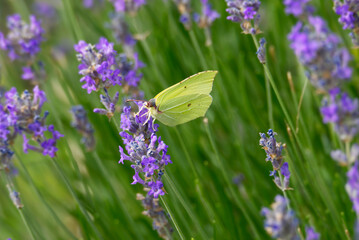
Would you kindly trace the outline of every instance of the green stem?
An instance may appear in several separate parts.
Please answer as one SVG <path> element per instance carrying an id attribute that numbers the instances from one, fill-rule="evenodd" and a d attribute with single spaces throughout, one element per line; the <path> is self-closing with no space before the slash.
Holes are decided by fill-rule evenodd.
<path id="1" fill-rule="evenodd" d="M 287 209 L 290 210 L 291 210 L 289 199 L 287 195 L 286 190 L 282 189 L 283 194 L 285 199 L 286 199 L 287 205 Z M 283 177 L 284 176 L 280 173 L 278 173 L 280 180 L 282 187 L 283 185 L 283 181 L 284 183 Z"/>
<path id="2" fill-rule="evenodd" d="M 273 107 L 271 95 L 270 86 L 270 81 L 271 74 L 269 77 L 267 73 L 265 83 L 267 99 L 268 109 L 268 117 L 270 126 L 273 130 L 274 127 L 273 112 Z M 257 50 L 258 50 L 259 46 L 259 44 L 254 34 L 251 34 L 252 37 Z M 264 64 L 262 65 L 266 67 L 266 65 Z"/>
<path id="3" fill-rule="evenodd" d="M 32 240 L 36 240 L 35 235 L 26 218 L 24 215 L 22 208 L 18 207 L 16 207 L 23 222 L 26 228 L 29 233 Z M 3 179 L 7 184 L 9 192 L 9 196 L 10 195 L 12 194 L 14 190 L 13 187 L 14 185 L 10 176 L 9 176 L 3 171 L 2 170 L 2 175 Z"/>
<path id="4" fill-rule="evenodd" d="M 63 171 L 59 165 L 56 158 L 53 158 L 51 159 L 54 166 L 62 178 L 71 194 L 77 203 L 80 209 L 86 220 L 89 224 L 93 230 L 96 235 L 97 238 L 99 239 L 103 239 L 101 235 L 96 227 L 90 218 L 86 210 L 83 206 L 76 194 L 70 183 L 66 177 Z"/>
<path id="5" fill-rule="evenodd" d="M 300 115 L 300 111 L 304 97 L 305 91 L 308 83 L 308 79 L 306 78 L 300 97 L 297 109 L 296 124 L 296 132 L 298 132 L 299 128 L 299 121 Z"/>
<path id="6" fill-rule="evenodd" d="M 193 213 L 193 212 L 190 207 L 183 198 L 182 196 L 177 189 L 174 183 L 168 175 L 169 174 L 165 174 L 164 177 L 165 181 L 170 185 L 170 187 L 174 193 L 176 198 L 177 198 L 182 205 L 185 210 L 191 219 L 196 219 L 196 218 Z M 209 239 L 203 231 L 200 225 L 198 225 L 198 221 L 193 221 L 196 225 L 196 227 L 201 235 L 202 239 Z"/>
<path id="7" fill-rule="evenodd" d="M 115 188 L 107 173 L 106 174 L 106 170 L 101 161 L 99 156 L 96 151 L 93 154 L 96 163 L 99 168 L 101 173 L 103 176 L 103 180 L 106 181 L 109 186 L 112 193 L 115 197 L 117 202 L 120 206 L 122 211 L 130 224 L 135 230 L 135 223 L 133 219 L 130 215 L 128 211 L 121 203 L 123 202 L 118 195 L 115 190 Z M 139 233 L 139 231 L 134 231 L 137 239 L 140 239 L 141 237 Z"/>
<path id="8" fill-rule="evenodd" d="M 279 103 L 282 110 L 288 123 L 292 133 L 293 133 L 294 137 L 298 144 L 301 150 L 302 148 L 303 150 L 301 142 L 299 139 L 294 127 L 293 123 L 285 106 L 282 97 L 281 97 L 275 82 L 271 73 L 267 65 L 268 64 L 262 64 L 266 75 L 267 76 Z M 256 36 L 252 34 L 252 38 L 256 47 L 259 48 L 259 44 L 257 38 L 256 40 Z"/>
<path id="9" fill-rule="evenodd" d="M 256 239 L 260 239 L 260 236 L 253 222 L 246 209 L 239 200 L 239 199 L 236 195 L 236 193 L 233 188 L 233 184 L 231 182 L 228 177 L 228 172 L 227 172 L 223 163 L 220 159 L 218 151 L 215 144 L 209 128 L 208 122 L 205 126 L 208 137 L 210 141 L 211 146 L 213 149 L 215 153 L 216 163 L 217 167 L 221 170 L 223 177 L 226 183 L 227 184 L 231 194 L 231 196 L 239 208 L 250 225 Z"/>
<path id="10" fill-rule="evenodd" d="M 171 212 L 164 199 L 161 195 L 160 197 L 161 201 L 165 208 L 167 213 L 169 214 L 170 218 L 172 221 L 181 239 L 183 240 L 185 239 L 182 232 L 174 218 L 172 213 Z"/>
<path id="11" fill-rule="evenodd" d="M 208 69 L 208 66 L 206 62 L 203 54 L 201 50 L 197 39 L 192 29 L 191 31 L 190 29 L 189 33 L 191 41 L 194 47 L 196 52 L 200 59 L 199 59 L 203 68 L 206 69 Z"/>
<path id="12" fill-rule="evenodd" d="M 66 233 L 71 239 L 77 239 L 65 225 L 60 219 L 50 205 L 45 199 L 41 193 L 36 186 L 27 168 L 17 153 L 16 155 L 18 161 L 24 170 L 27 179 L 32 187 L 35 191 L 39 198 L 42 202 L 47 208 L 57 223 Z"/>
<path id="13" fill-rule="evenodd" d="M 62 1 L 64 8 L 65 12 L 64 10 L 66 16 L 65 16 L 69 22 L 70 27 L 76 42 L 84 38 L 83 37 L 82 31 L 76 18 L 70 1 L 68 0 L 62 0 Z"/>

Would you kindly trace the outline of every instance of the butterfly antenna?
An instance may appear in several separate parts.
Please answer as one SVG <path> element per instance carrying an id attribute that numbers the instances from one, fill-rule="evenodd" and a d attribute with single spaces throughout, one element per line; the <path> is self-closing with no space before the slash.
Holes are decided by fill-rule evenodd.
<path id="1" fill-rule="evenodd" d="M 141 100 L 131 99 L 127 99 L 126 102 L 146 102 L 146 100 Z"/>

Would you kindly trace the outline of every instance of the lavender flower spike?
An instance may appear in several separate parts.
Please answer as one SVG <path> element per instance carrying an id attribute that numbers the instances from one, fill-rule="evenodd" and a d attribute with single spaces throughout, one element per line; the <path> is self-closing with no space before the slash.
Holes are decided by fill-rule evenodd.
<path id="1" fill-rule="evenodd" d="M 265 46 L 266 42 L 265 38 L 261 38 L 259 42 L 260 44 L 260 45 L 256 53 L 257 55 L 257 57 L 260 62 L 260 63 L 265 64 L 266 62 L 266 50 Z"/>
<path id="2" fill-rule="evenodd" d="M 286 8 L 285 9 L 285 13 L 294 15 L 295 17 L 299 17 L 305 14 L 311 13 L 313 12 L 313 8 L 307 4 L 311 1 L 309 0 L 284 0 L 284 2 L 283 2 Z"/>
<path id="3" fill-rule="evenodd" d="M 359 163 L 357 160 L 355 163 L 348 172 L 347 175 L 348 180 L 346 185 L 345 186 L 347 192 L 353 204 L 353 208 L 357 215 L 359 214 L 359 190 L 358 192 L 359 186 Z"/>
<path id="4" fill-rule="evenodd" d="M 242 29 L 245 34 L 256 34 L 260 33 L 260 31 L 258 27 L 260 16 L 258 13 L 261 2 L 258 0 L 226 0 L 227 6 L 229 7 L 225 10 L 231 15 L 226 18 L 231 21 L 240 23 Z"/>
<path id="5" fill-rule="evenodd" d="M 350 36 L 355 47 L 359 47 L 359 14 L 358 16 L 359 9 L 359 5 L 357 0 L 334 0 L 334 9 L 336 13 L 340 16 L 339 21 L 343 26 L 343 29 L 350 29 L 351 31 Z"/>
<path id="6" fill-rule="evenodd" d="M 109 43 L 106 38 L 100 38 L 99 43 L 94 46 L 83 41 L 81 41 L 73 48 L 78 52 L 77 57 L 81 63 L 79 66 L 79 74 L 83 75 L 80 81 L 85 84 L 81 87 L 87 90 L 89 94 L 93 91 L 97 91 L 101 88 L 108 88 L 115 85 L 121 85 L 120 81 L 121 79 L 118 71 L 114 70 L 116 62 L 115 58 L 116 52 L 113 48 L 113 43 Z"/>
<path id="7" fill-rule="evenodd" d="M 270 172 L 270 176 L 274 176 L 274 182 L 281 191 L 292 190 L 289 186 L 290 172 L 288 163 L 283 161 L 282 151 L 286 144 L 278 143 L 275 138 L 276 133 L 270 128 L 268 131 L 269 139 L 264 133 L 260 133 L 261 137 L 259 143 L 265 151 L 267 155 L 266 161 L 270 161 L 273 167 L 273 171 Z"/>
<path id="8" fill-rule="evenodd" d="M 260 139 L 259 143 L 265 151 L 267 155 L 266 161 L 270 161 L 272 163 L 274 171 L 275 170 L 279 170 L 283 163 L 282 149 L 286 146 L 276 141 L 275 136 L 278 134 L 271 129 L 269 129 L 267 135 L 268 134 L 269 138 L 267 137 L 265 133 L 260 133 L 261 138 Z"/>
<path id="9" fill-rule="evenodd" d="M 305 240 L 319 240 L 320 238 L 320 234 L 316 232 L 315 231 L 312 227 L 310 227 L 306 226 L 305 228 L 306 236 Z"/>
<path id="10" fill-rule="evenodd" d="M 71 110 L 73 117 L 73 121 L 71 124 L 74 128 L 78 130 L 82 136 L 81 142 L 86 146 L 87 151 L 91 151 L 95 146 L 96 142 L 95 141 L 94 134 L 94 130 L 92 125 L 89 121 L 85 109 L 80 105 L 76 106 L 73 106 Z"/>
<path id="11" fill-rule="evenodd" d="M 140 7 L 141 6 L 145 4 L 146 4 L 146 0 L 110 0 L 112 3 L 114 7 L 116 12 L 130 12 L 132 13 L 137 12 Z"/>
<path id="12" fill-rule="evenodd" d="M 133 184 L 138 183 L 142 184 L 145 188 L 149 188 L 148 194 L 156 198 L 160 195 L 164 195 L 165 193 L 161 179 L 164 173 L 164 169 L 167 164 L 172 163 L 168 154 L 167 156 L 167 150 L 168 146 L 161 140 L 161 137 L 157 137 L 155 132 L 158 127 L 156 123 L 153 127 L 151 119 L 148 123 L 145 114 L 148 110 L 143 108 L 142 111 L 135 115 L 131 111 L 131 107 L 124 107 L 123 112 L 121 115 L 121 127 L 123 130 L 120 134 L 126 147 L 128 155 L 124 153 L 124 149 L 120 146 L 119 149 L 121 156 L 119 163 L 124 163 L 124 160 L 128 160 L 132 163 L 131 167 L 135 170 L 134 180 Z M 138 107 L 142 107 L 142 103 L 139 103 Z M 143 175 L 144 179 L 140 176 Z"/>
<path id="13" fill-rule="evenodd" d="M 320 110 L 322 114 L 324 123 L 334 123 L 334 128 L 341 140 L 346 141 L 351 141 L 354 137 L 359 131 L 359 104 L 358 99 L 352 99 L 345 93 L 341 93 L 339 88 L 335 88 L 329 91 L 329 96 L 323 100 L 322 106 Z"/>
<path id="14" fill-rule="evenodd" d="M 293 49 L 299 60 L 305 67 L 307 71 L 306 75 L 317 90 L 326 91 L 338 86 L 351 78 L 352 70 L 348 65 L 351 58 L 349 52 L 344 48 L 339 48 L 340 38 L 329 30 L 325 21 L 319 17 L 309 17 L 309 25 L 305 25 L 301 22 L 299 22 L 293 27 L 291 32 L 288 36 L 289 41 L 291 42 L 290 47 Z"/>
<path id="15" fill-rule="evenodd" d="M 45 120 L 49 113 L 45 112 L 41 117 L 42 106 L 46 100 L 46 96 L 44 92 L 40 90 L 38 86 L 35 86 L 33 90 L 33 94 L 26 90 L 20 96 L 15 88 L 12 89 L 5 93 L 4 110 L 2 116 L 7 119 L 8 125 L 4 127 L 0 128 L 0 132 L 4 142 L 4 146 L 13 142 L 18 135 L 21 135 L 23 139 L 23 149 L 26 154 L 30 150 L 36 151 L 54 157 L 57 151 L 56 144 L 57 140 L 64 136 L 55 130 L 53 125 L 46 125 Z M 46 137 L 44 132 L 48 132 L 53 136 L 50 138 Z M 30 139 L 34 143 L 30 145 Z"/>
<path id="16" fill-rule="evenodd" d="M 208 0 L 201 0 L 202 6 L 202 12 L 201 14 L 195 13 L 193 15 L 194 21 L 197 23 L 199 27 L 204 29 L 205 30 L 206 40 L 206 46 L 210 46 L 212 43 L 211 37 L 210 28 L 215 19 L 219 18 L 220 16 L 218 12 L 212 9 L 211 5 L 208 2 Z"/>
<path id="17" fill-rule="evenodd" d="M 292 210 L 288 210 L 287 204 L 289 204 L 285 198 L 278 194 L 275 198 L 275 202 L 271 205 L 271 209 L 267 208 L 262 208 L 261 213 L 265 218 L 265 221 L 264 225 L 267 232 L 272 238 L 279 239 L 285 239 L 298 240 L 300 239 L 296 231 L 298 226 L 298 220 L 295 216 L 295 214 Z"/>
<path id="18" fill-rule="evenodd" d="M 211 4 L 208 3 L 208 0 L 201 0 L 202 6 L 202 11 L 201 15 L 197 13 L 194 14 L 194 21 L 198 24 L 200 28 L 207 28 L 211 26 L 214 21 L 215 20 L 220 17 L 220 15 L 217 11 L 213 10 Z"/>
<path id="19" fill-rule="evenodd" d="M 15 14 L 7 17 L 7 26 L 9 31 L 6 37 L 4 33 L 0 32 L 0 49 L 7 51 L 9 56 L 11 60 L 20 59 L 26 61 L 33 60 L 34 56 L 40 51 L 40 45 L 43 40 L 43 34 L 44 30 L 42 29 L 40 21 L 37 20 L 35 16 L 31 15 L 30 18 L 30 23 L 24 22 L 18 14 Z"/>

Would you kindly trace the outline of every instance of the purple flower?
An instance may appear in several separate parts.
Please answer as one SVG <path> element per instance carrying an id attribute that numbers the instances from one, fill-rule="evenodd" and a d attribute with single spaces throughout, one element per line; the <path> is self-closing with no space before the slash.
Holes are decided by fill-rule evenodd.
<path id="1" fill-rule="evenodd" d="M 117 85 L 123 86 L 124 94 L 127 95 L 136 89 L 137 91 L 138 84 L 142 77 L 142 74 L 138 73 L 139 68 L 144 67 L 143 63 L 139 61 L 136 53 L 133 54 L 133 60 L 129 59 L 124 53 L 117 56 L 117 52 L 113 48 L 113 43 L 108 42 L 108 40 L 102 37 L 96 45 L 94 46 L 83 41 L 79 41 L 79 44 L 74 45 L 74 49 L 78 52 L 77 57 L 81 63 L 79 66 L 79 74 L 84 76 L 79 80 L 85 84 L 81 88 L 87 89 L 88 93 L 102 89 L 107 89 Z"/>
<path id="2" fill-rule="evenodd" d="M 357 215 L 359 214 L 359 190 L 358 192 L 359 186 L 359 182 L 358 161 L 355 162 L 355 163 L 348 172 L 347 175 L 348 180 L 346 185 L 345 186 L 347 192 L 353 204 L 353 208 Z"/>
<path id="3" fill-rule="evenodd" d="M 153 227 L 158 233 L 161 238 L 166 239 L 172 239 L 171 233 L 172 235 L 173 230 L 170 223 L 169 222 L 169 217 L 160 205 L 158 199 L 153 197 L 153 195 L 151 195 L 147 194 L 146 197 L 141 194 L 137 194 L 137 200 L 143 201 L 142 202 L 142 204 L 145 210 L 143 214 L 149 217 L 153 220 Z"/>
<path id="4" fill-rule="evenodd" d="M 265 46 L 266 42 L 265 38 L 261 38 L 259 42 L 260 43 L 260 47 L 258 49 L 256 53 L 257 55 L 257 57 L 260 62 L 260 63 L 265 64 L 266 62 L 266 51 Z"/>
<path id="5" fill-rule="evenodd" d="M 342 82 L 351 78 L 352 70 L 348 65 L 350 58 L 349 52 L 344 48 L 339 48 L 339 44 L 340 42 L 339 37 L 332 33 L 328 28 L 325 21 L 319 17 L 309 17 L 309 24 L 305 25 L 301 22 L 299 22 L 293 27 L 291 33 L 287 36 L 290 42 L 290 46 L 294 51 L 300 61 L 307 70 L 307 75 L 309 79 L 316 88 L 326 91 L 340 85 Z"/>
<path id="6" fill-rule="evenodd" d="M 7 26 L 9 30 L 8 34 L 6 36 L 0 32 L 0 49 L 7 51 L 9 56 L 11 60 L 19 59 L 24 60 L 31 60 L 38 53 L 40 49 L 40 45 L 43 40 L 43 30 L 40 21 L 37 20 L 35 16 L 31 15 L 29 23 L 25 23 L 18 14 L 7 16 Z"/>
<path id="7" fill-rule="evenodd" d="M 35 77 L 33 72 L 31 68 L 32 67 L 23 67 L 22 70 L 23 70 L 22 79 L 27 80 L 31 80 L 35 78 L 33 77 Z"/>
<path id="8" fill-rule="evenodd" d="M 265 133 L 260 133 L 260 139 L 259 144 L 265 151 L 267 155 L 266 161 L 270 161 L 272 163 L 273 167 L 274 170 L 278 170 L 282 166 L 283 160 L 282 152 L 284 145 L 280 143 L 277 142 L 275 138 L 276 133 L 271 129 L 269 129 L 267 135 L 268 133 L 269 138 L 267 137 Z"/>
<path id="9" fill-rule="evenodd" d="M 226 18 L 231 21 L 240 23 L 242 29 L 245 34 L 256 34 L 261 32 L 258 28 L 258 24 L 260 17 L 258 13 L 261 2 L 258 0 L 226 0 L 227 6 L 229 7 L 225 10 L 231 15 Z"/>
<path id="10" fill-rule="evenodd" d="M 26 90 L 20 95 L 18 93 L 14 87 L 12 89 L 5 93 L 5 100 L 3 108 L 4 110 L 2 117 L 0 120 L 0 135 L 3 140 L 0 143 L 0 149 L 6 147 L 8 142 L 13 142 L 17 135 L 22 135 L 23 139 L 23 149 L 26 154 L 30 150 L 41 152 L 45 155 L 49 155 L 53 158 L 57 150 L 56 145 L 57 140 L 64 136 L 55 130 L 53 125 L 46 126 L 45 122 L 48 112 L 44 112 L 43 116 L 41 116 L 42 108 L 43 103 L 46 101 L 46 94 L 36 86 L 33 90 L 33 94 Z M 3 117 L 6 117 L 8 122 L 7 126 L 1 125 Z M 45 132 L 48 132 L 52 134 L 52 138 L 45 138 Z M 35 144 L 30 144 L 30 139 Z M 26 137 L 30 135 L 30 138 Z"/>
<path id="11" fill-rule="evenodd" d="M 175 3 L 180 14 L 180 21 L 184 26 L 187 30 L 190 30 L 192 26 L 191 15 L 191 11 L 192 11 L 190 3 L 190 0 L 174 0 Z"/>
<path id="12" fill-rule="evenodd" d="M 295 16 L 296 17 L 298 17 L 304 14 L 311 13 L 312 11 L 312 9 L 309 5 L 308 7 L 308 2 L 311 0 L 284 0 L 284 2 L 283 2 L 286 8 L 285 9 L 286 14 L 291 14 Z"/>
<path id="13" fill-rule="evenodd" d="M 339 22 L 343 25 L 343 29 L 349 29 L 351 30 L 350 35 L 352 39 L 354 46 L 358 47 L 359 45 L 358 33 L 359 25 L 359 17 L 358 13 L 359 11 L 359 5 L 357 0 L 334 0 L 334 9 L 336 13 L 340 16 L 339 18 Z"/>
<path id="14" fill-rule="evenodd" d="M 285 145 L 276 141 L 275 137 L 276 133 L 271 129 L 269 129 L 268 132 L 269 139 L 264 133 L 260 133 L 261 137 L 259 143 L 265 151 L 267 155 L 266 161 L 271 161 L 273 167 L 273 171 L 270 171 L 270 176 L 274 176 L 274 182 L 281 191 L 292 190 L 289 186 L 290 172 L 288 163 L 283 161 L 282 151 Z"/>
<path id="15" fill-rule="evenodd" d="M 79 66 L 79 74 L 83 75 L 84 77 L 80 79 L 80 82 L 84 82 L 83 88 L 87 89 L 88 93 L 99 90 L 101 88 L 108 88 L 117 84 L 120 84 L 120 81 L 117 81 L 118 76 L 116 74 L 114 68 L 116 68 L 115 64 L 115 60 L 116 52 L 113 48 L 113 43 L 109 43 L 106 38 L 100 38 L 99 43 L 94 46 L 83 41 L 79 41 L 78 45 L 74 45 L 74 49 L 78 52 L 77 57 L 81 63 Z"/>
<path id="16" fill-rule="evenodd" d="M 335 88 L 330 91 L 330 96 L 324 99 L 320 110 L 323 117 L 323 123 L 333 123 L 335 130 L 338 134 L 341 139 L 345 141 L 349 141 L 358 133 L 359 129 L 359 118 L 358 99 L 352 99 L 345 93 L 341 93 L 339 89 Z"/>
<path id="17" fill-rule="evenodd" d="M 262 208 L 261 213 L 265 218 L 264 226 L 267 232 L 272 238 L 279 239 L 285 239 L 298 240 L 300 239 L 297 234 L 298 220 L 295 216 L 295 214 L 292 210 L 288 210 L 288 203 L 286 199 L 280 195 L 275 196 L 275 202 L 271 206 L 271 208 Z"/>
<path id="18" fill-rule="evenodd" d="M 94 134 L 94 130 L 92 125 L 89 121 L 87 115 L 87 113 L 81 104 L 76 106 L 73 106 L 71 109 L 73 120 L 71 124 L 82 136 L 81 142 L 85 145 L 87 151 L 91 151 L 95 146 L 96 142 L 95 141 Z"/>
<path id="19" fill-rule="evenodd" d="M 214 20 L 215 20 L 220 17 L 220 15 L 217 11 L 213 10 L 211 4 L 208 3 L 208 0 L 201 0 L 202 6 L 202 10 L 201 15 L 197 14 L 194 15 L 194 21 L 198 23 L 199 27 L 203 28 L 207 28 L 211 26 Z"/>
<path id="20" fill-rule="evenodd" d="M 121 127 L 123 130 L 120 134 L 124 142 L 127 153 L 127 155 L 121 146 L 118 148 L 121 154 L 121 158 L 119 162 L 123 164 L 124 160 L 129 161 L 134 165 L 130 166 L 135 170 L 134 180 L 132 184 L 139 183 L 150 189 L 147 195 L 151 195 L 155 198 L 164 194 L 163 187 L 161 180 L 166 165 L 172 163 L 168 154 L 167 156 L 167 150 L 168 146 L 161 140 L 161 137 L 157 137 L 156 132 L 158 127 L 157 123 L 152 127 L 152 121 L 147 121 L 146 113 L 148 109 L 142 108 L 142 103 L 138 103 L 138 107 L 142 110 L 135 115 L 131 110 L 131 107 L 127 106 L 123 108 L 123 112 L 121 115 Z"/>
<path id="21" fill-rule="evenodd" d="M 146 0 L 110 0 L 112 3 L 114 7 L 116 12 L 137 12 L 140 7 L 141 6 L 145 4 L 146 4 Z"/>
<path id="22" fill-rule="evenodd" d="M 105 115 L 110 119 L 112 118 L 114 114 L 116 109 L 115 106 L 119 99 L 119 92 L 116 92 L 116 93 L 113 98 L 110 97 L 107 90 L 105 88 L 104 90 L 106 95 L 100 95 L 100 100 L 104 107 L 105 107 L 104 109 L 100 108 L 95 108 L 94 111 L 95 113 L 99 113 L 100 114 Z"/>
<path id="23" fill-rule="evenodd" d="M 124 14 L 125 13 L 117 12 L 110 15 L 110 22 L 106 24 L 106 25 L 112 32 L 115 38 L 119 43 L 120 44 L 124 46 L 125 50 L 129 52 L 129 54 L 133 54 L 134 49 L 133 48 L 136 42 L 129 30 L 129 27 L 125 19 Z"/>
<path id="24" fill-rule="evenodd" d="M 91 8 L 93 5 L 93 0 L 83 0 L 83 6 L 86 8 Z"/>
<path id="25" fill-rule="evenodd" d="M 305 240 L 319 240 L 320 238 L 320 234 L 316 232 L 315 231 L 312 227 L 310 227 L 306 226 L 305 229 L 306 233 L 306 237 Z"/>
<path id="26" fill-rule="evenodd" d="M 152 181 L 148 183 L 148 188 L 149 186 L 151 190 L 148 193 L 149 196 L 153 195 L 154 198 L 158 198 L 158 196 L 163 195 L 166 193 L 161 189 L 163 188 L 163 184 L 162 182 L 158 180 L 159 181 L 153 181 L 152 183 Z"/>

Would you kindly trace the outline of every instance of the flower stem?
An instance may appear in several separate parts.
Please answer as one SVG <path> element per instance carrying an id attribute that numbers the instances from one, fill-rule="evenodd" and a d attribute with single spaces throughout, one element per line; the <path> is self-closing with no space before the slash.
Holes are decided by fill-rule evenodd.
<path id="1" fill-rule="evenodd" d="M 181 239 L 183 240 L 185 239 L 181 230 L 178 225 L 169 208 L 166 203 L 166 202 L 162 196 L 160 196 L 161 201 L 166 210 L 167 213 L 169 214 L 170 218 L 172 221 Z"/>
<path id="2" fill-rule="evenodd" d="M 65 225 L 60 219 L 52 208 L 50 204 L 46 201 L 44 197 L 38 189 L 35 184 L 27 168 L 18 154 L 16 154 L 18 161 L 22 167 L 24 171 L 28 181 L 35 191 L 39 198 L 42 202 L 47 208 L 57 223 L 59 227 L 61 227 L 71 239 L 77 239 Z"/>
<path id="3" fill-rule="evenodd" d="M 231 182 L 228 177 L 228 172 L 227 172 L 223 163 L 220 159 L 219 155 L 218 150 L 215 144 L 209 128 L 208 122 L 205 126 L 208 137 L 210 141 L 211 146 L 213 149 L 215 153 L 216 163 L 217 167 L 221 170 L 224 179 L 230 191 L 231 196 L 239 208 L 242 212 L 245 218 L 248 222 L 251 227 L 253 232 L 256 239 L 260 239 L 259 233 L 258 232 L 253 222 L 246 209 L 239 200 L 239 197 L 237 197 L 236 193 L 233 188 L 233 184 L 231 184 Z"/>
<path id="4" fill-rule="evenodd" d="M 32 240 L 36 240 L 35 235 L 26 218 L 23 212 L 22 208 L 16 207 L 23 222 L 26 228 L 29 233 Z M 6 183 L 8 187 L 9 192 L 9 196 L 14 191 L 13 188 L 14 185 L 11 179 L 11 177 L 6 174 L 5 171 L 2 171 L 2 175 L 3 179 Z"/>
<path id="5" fill-rule="evenodd" d="M 203 54 L 201 50 L 197 39 L 193 30 L 190 30 L 189 33 L 191 41 L 194 47 L 196 52 L 200 59 L 201 64 L 204 69 L 208 69 L 208 66 L 206 62 Z"/>
<path id="6" fill-rule="evenodd" d="M 97 238 L 99 239 L 103 239 L 101 235 L 86 211 L 76 194 L 70 183 L 66 177 L 63 171 L 59 165 L 56 158 L 53 158 L 51 159 L 54 166 L 62 178 L 71 194 L 77 203 L 80 209 L 86 220 L 89 224 L 93 230 L 96 235 Z"/>

